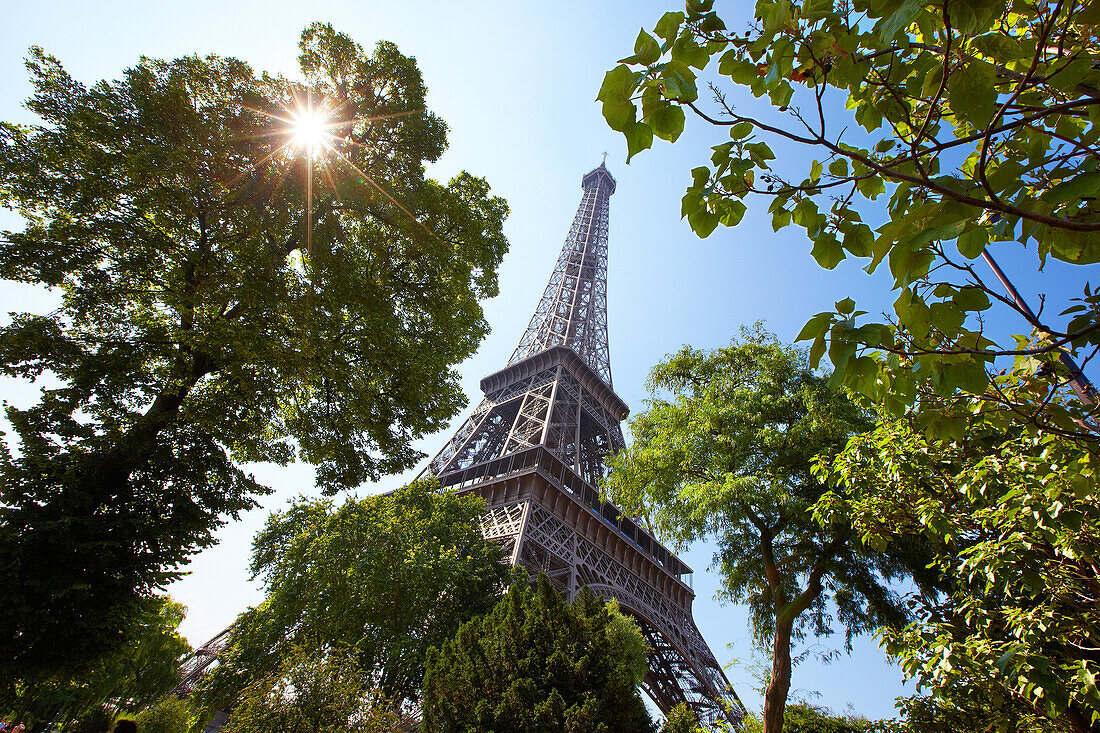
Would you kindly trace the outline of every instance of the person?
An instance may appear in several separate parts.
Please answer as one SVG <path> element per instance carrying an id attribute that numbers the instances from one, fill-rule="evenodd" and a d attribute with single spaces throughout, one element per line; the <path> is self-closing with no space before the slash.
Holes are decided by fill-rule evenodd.
<path id="1" fill-rule="evenodd" d="M 119 719 L 115 725 L 112 733 L 137 733 L 137 727 L 135 721 L 128 719 Z"/>

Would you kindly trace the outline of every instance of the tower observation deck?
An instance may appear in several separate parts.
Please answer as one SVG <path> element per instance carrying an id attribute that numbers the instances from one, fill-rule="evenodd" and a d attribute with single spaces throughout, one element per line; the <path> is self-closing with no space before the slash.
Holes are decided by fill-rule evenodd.
<path id="1" fill-rule="evenodd" d="M 543 574 L 571 600 L 583 585 L 617 603 L 637 620 L 651 650 L 643 688 L 665 714 L 678 703 L 688 703 L 705 723 L 723 720 L 739 725 L 745 710 L 692 619 L 693 590 L 684 579 L 692 570 L 642 526 L 599 497 L 598 482 L 606 473 L 604 458 L 625 446 L 620 424 L 629 408 L 613 390 L 608 347 L 607 286 L 609 200 L 617 185 L 603 163 L 582 178 L 582 198 L 559 257 L 534 314 L 506 366 L 481 380 L 483 399 L 426 468 L 448 490 L 480 494 L 488 506 L 481 525 L 486 536 L 502 544 L 511 563 Z"/>

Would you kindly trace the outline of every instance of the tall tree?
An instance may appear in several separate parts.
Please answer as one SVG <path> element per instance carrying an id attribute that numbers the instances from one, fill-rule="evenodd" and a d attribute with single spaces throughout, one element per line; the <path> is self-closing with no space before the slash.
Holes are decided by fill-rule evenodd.
<path id="1" fill-rule="evenodd" d="M 446 147 L 446 124 L 425 109 L 425 87 L 414 60 L 383 41 L 368 55 L 348 37 L 320 24 L 307 27 L 301 38 L 302 83 L 254 72 L 232 58 L 144 59 L 117 80 L 83 86 L 38 48 L 27 60 L 35 92 L 26 104 L 41 124 L 0 126 L 0 205 L 20 211 L 26 229 L 0 234 L 0 278 L 56 289 L 60 307 L 47 314 L 18 313 L 0 332 L 0 375 L 31 380 L 48 375 L 37 405 L 6 409 L 18 446 L 7 446 L 0 459 L 0 581 L 6 604 L 0 619 L 0 677 L 25 676 L 88 663 L 119 641 L 137 600 L 174 578 L 187 555 L 212 542 L 212 530 L 267 490 L 239 466 L 243 462 L 313 462 L 320 486 L 332 492 L 412 466 L 418 456 L 410 442 L 442 427 L 464 402 L 453 365 L 469 356 L 488 329 L 477 299 L 497 293 L 496 268 L 508 245 L 500 227 L 508 209 L 483 180 L 462 172 L 445 185 L 425 177 L 424 164 L 437 160 Z"/>
<path id="2" fill-rule="evenodd" d="M 1095 445 L 1100 432 L 1085 420 L 1092 406 L 1063 398 L 1075 375 L 1062 350 L 1085 358 L 1100 349 L 1100 298 L 1090 284 L 1064 318 L 1036 313 L 1007 293 L 980 258 L 1023 244 L 1043 262 L 1050 256 L 1074 265 L 1100 262 L 1100 3 L 1088 0 L 759 0 L 743 28 L 728 28 L 709 0 L 687 0 L 687 12 L 666 12 L 651 34 L 640 32 L 633 54 L 608 73 L 599 95 L 608 124 L 625 133 L 631 154 L 650 146 L 654 135 L 675 142 L 689 115 L 720 135 L 710 160 L 695 168 L 681 208 L 695 232 L 705 238 L 720 224 L 736 227 L 751 201 L 763 198 L 776 230 L 792 225 L 805 230 L 818 264 L 830 269 L 847 256 L 864 259 L 869 273 L 885 263 L 897 297 L 891 315 L 878 321 L 843 298 L 834 311 L 814 315 L 798 338 L 810 340 L 814 365 L 827 351 L 837 380 L 871 397 L 896 416 L 915 407 L 929 430 L 957 436 L 967 424 L 955 411 L 958 395 L 981 395 L 984 414 L 1003 423 L 1027 421 Z M 984 326 L 983 313 L 995 303 L 1017 316 L 1013 336 L 995 343 Z M 698 70 L 716 71 L 708 99 L 700 98 Z M 764 103 L 734 106 L 735 92 L 750 92 Z M 775 156 L 776 143 L 798 154 Z M 1013 375 L 1026 377 L 1024 389 L 1014 388 Z M 888 196 L 887 206 L 869 203 Z"/>
<path id="3" fill-rule="evenodd" d="M 719 546 L 714 559 L 722 579 L 721 596 L 748 604 L 758 644 L 771 648 L 772 671 L 764 696 L 765 733 L 780 733 L 791 679 L 791 646 L 807 633 L 830 634 L 833 615 L 844 626 L 849 645 L 853 635 L 885 625 L 899 626 L 905 617 L 904 607 L 886 583 L 907 571 L 902 558 L 877 553 L 863 546 L 846 523 L 817 523 L 811 509 L 826 489 L 810 471 L 814 456 L 837 454 L 851 435 L 870 427 L 868 416 L 811 370 L 803 353 L 781 344 L 759 327 L 724 348 L 706 352 L 687 347 L 653 368 L 647 385 L 652 395 L 646 409 L 630 421 L 635 442 L 613 458 L 604 491 L 628 514 L 648 516 L 659 533 L 681 543 L 715 535 Z"/>
<path id="4" fill-rule="evenodd" d="M 541 574 L 533 588 L 525 577 L 518 579 L 491 613 L 464 624 L 455 636 L 429 652 L 423 692 L 424 730 L 428 733 L 490 733 L 494 731 L 529 731 L 533 733 L 648 733 L 654 729 L 637 688 L 647 671 L 645 639 L 635 623 L 584 587 L 571 605 Z"/>
<path id="5" fill-rule="evenodd" d="M 477 496 L 460 497 L 419 482 L 390 494 L 349 500 L 337 508 L 329 501 L 300 501 L 286 511 L 273 514 L 254 542 L 252 573 L 264 582 L 267 597 L 262 604 L 243 613 L 236 621 L 228 647 L 195 696 L 197 705 L 207 716 L 234 702 L 246 687 L 257 684 L 277 673 L 279 664 L 298 649 L 323 655 L 334 649 L 353 656 L 368 685 L 397 709 L 413 703 L 419 695 L 427 650 L 453 636 L 462 623 L 493 608 L 507 578 L 499 547 L 481 537 L 479 521 L 484 504 Z"/>

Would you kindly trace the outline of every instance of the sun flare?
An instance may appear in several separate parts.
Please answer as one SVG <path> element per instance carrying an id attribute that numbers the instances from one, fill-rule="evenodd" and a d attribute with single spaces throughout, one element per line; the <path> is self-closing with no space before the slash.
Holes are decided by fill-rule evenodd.
<path id="1" fill-rule="evenodd" d="M 311 156 L 324 147 L 325 141 L 329 134 L 327 130 L 327 120 L 323 114 L 317 111 L 311 110 L 302 112 L 295 116 L 292 127 L 293 131 L 293 142 L 296 147 Z"/>

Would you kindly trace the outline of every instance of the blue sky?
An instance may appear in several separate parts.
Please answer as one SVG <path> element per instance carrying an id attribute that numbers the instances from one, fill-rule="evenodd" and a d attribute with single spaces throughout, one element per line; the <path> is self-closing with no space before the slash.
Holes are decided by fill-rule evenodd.
<path id="1" fill-rule="evenodd" d="M 869 278 L 851 261 L 828 273 L 816 267 L 801 229 L 772 233 L 765 202 L 756 202 L 737 229 L 721 229 L 702 242 L 679 217 L 680 199 L 692 168 L 709 158 L 709 146 L 723 141 L 723 133 L 691 121 L 677 145 L 658 144 L 626 166 L 622 137 L 606 128 L 594 99 L 605 71 L 631 52 L 639 27 L 650 28 L 673 2 L 480 2 L 476 3 L 284 2 L 41 2 L 11 4 L 0 27 L 0 120 L 33 122 L 20 103 L 30 93 L 22 60 L 29 45 L 41 45 L 83 83 L 116 77 L 142 55 L 169 58 L 194 53 L 236 56 L 257 69 L 295 76 L 298 35 L 313 20 L 328 21 L 369 49 L 379 39 L 389 40 L 417 59 L 429 89 L 428 106 L 450 125 L 450 149 L 430 173 L 443 180 L 462 169 L 485 177 L 513 210 L 505 228 L 512 247 L 500 271 L 501 295 L 484 304 L 492 332 L 475 356 L 460 366 L 467 395 L 477 400 L 479 379 L 504 365 L 538 300 L 579 201 L 581 176 L 600 162 L 603 151 L 619 186 L 611 201 L 609 288 L 610 349 L 616 390 L 635 412 L 642 407 L 648 367 L 686 343 L 699 347 L 723 346 L 742 326 L 761 320 L 782 339 L 792 340 L 808 317 L 849 295 L 872 314 L 889 308 L 892 301 L 885 272 Z M 256 476 L 276 490 L 259 508 L 219 532 L 219 545 L 194 558 L 187 576 L 168 590 L 190 609 L 183 631 L 197 645 L 228 625 L 239 611 L 261 599 L 258 587 L 246 579 L 250 540 L 268 512 L 313 489 L 312 470 L 300 465 L 287 468 L 253 466 Z M 811 660 L 796 668 L 791 691 L 841 712 L 848 706 L 872 718 L 893 715 L 893 698 L 904 693 L 899 669 L 888 665 L 872 639 L 857 639 L 854 652 L 827 665 Z M 744 609 L 715 602 L 716 577 L 707 570 L 712 549 L 700 544 L 683 555 L 695 569 L 695 617 L 720 662 L 752 662 L 751 636 Z M 1009 245 L 998 255 L 1026 298 L 1042 293 L 1058 303 L 1079 290 L 1083 269 L 1052 265 L 1039 275 L 1033 258 Z M 0 288 L 0 312 L 50 309 L 50 295 L 5 283 Z M 727 671 L 736 689 L 752 708 L 759 709 L 760 697 L 745 663 Z M 19 405 L 34 399 L 34 388 L 9 381 L 0 384 L 0 396 Z M 730 27 L 743 27 L 748 3 L 718 3 Z M 803 152 L 774 145 L 781 166 L 809 165 Z M 396 487 L 408 475 L 360 488 L 363 494 Z M 445 430 L 419 445 L 429 455 L 449 436 Z M 19 228 L 17 217 L 0 211 L 0 228 Z M 736 91 L 730 100 L 751 110 L 757 102 Z M 826 647 L 841 647 L 842 637 L 822 640 Z M 1016 324 L 994 319 L 997 329 Z"/>

